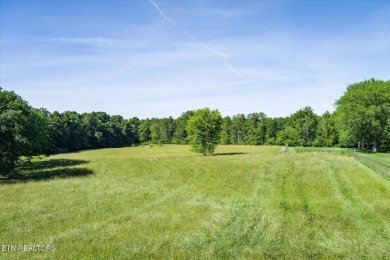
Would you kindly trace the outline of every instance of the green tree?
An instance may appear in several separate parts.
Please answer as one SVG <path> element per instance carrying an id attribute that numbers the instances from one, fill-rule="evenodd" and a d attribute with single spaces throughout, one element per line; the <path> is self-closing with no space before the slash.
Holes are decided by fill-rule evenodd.
<path id="1" fill-rule="evenodd" d="M 135 117 L 133 117 L 128 120 L 128 121 L 131 127 L 132 131 L 132 144 L 138 144 L 140 143 L 139 134 L 138 136 L 139 131 L 139 127 L 141 122 L 139 118 Z"/>
<path id="2" fill-rule="evenodd" d="M 284 145 L 297 146 L 302 145 L 302 142 L 299 131 L 295 128 L 288 126 L 286 128 L 278 132 L 277 133 L 276 144 L 279 145 Z"/>
<path id="3" fill-rule="evenodd" d="M 377 145 L 388 145 L 390 138 L 390 81 L 371 79 L 347 86 L 347 90 L 344 94 L 335 104 L 337 107 L 336 111 L 337 125 L 340 135 L 340 141 L 341 145 L 350 147 L 355 146 L 359 143 L 365 147 L 372 146 L 375 151 Z"/>
<path id="4" fill-rule="evenodd" d="M 194 115 L 194 111 L 189 111 L 182 113 L 180 117 L 178 117 L 175 121 L 176 126 L 174 134 L 174 142 L 177 144 L 188 144 L 188 134 L 186 129 L 187 123 L 190 117 Z"/>
<path id="5" fill-rule="evenodd" d="M 30 155 L 49 153 L 51 144 L 50 135 L 50 131 L 48 123 L 49 118 L 50 114 L 47 110 L 43 108 L 39 109 L 33 108 L 32 113 L 30 120 L 30 135 L 29 139 L 34 141 L 30 143 Z M 24 154 L 28 156 L 28 153 Z"/>
<path id="6" fill-rule="evenodd" d="M 221 138 L 220 143 L 223 145 L 227 145 L 232 143 L 232 122 L 231 118 L 228 116 L 227 116 L 223 118 L 222 129 L 221 134 Z"/>
<path id="7" fill-rule="evenodd" d="M 115 115 L 110 117 L 108 121 L 105 125 L 108 130 L 108 146 L 111 147 L 122 147 L 130 144 L 126 141 L 126 130 L 125 132 L 126 123 L 125 119 L 121 116 L 119 115 Z"/>
<path id="8" fill-rule="evenodd" d="M 126 146 L 130 146 L 134 145 L 135 139 L 134 130 L 132 122 L 129 120 L 123 120 L 122 127 L 122 133 L 124 140 L 124 145 Z"/>
<path id="9" fill-rule="evenodd" d="M 277 118 L 267 118 L 266 125 L 267 123 L 267 133 L 266 144 L 271 145 L 275 145 L 277 141 L 278 132 L 282 131 L 285 127 L 286 119 L 281 117 Z"/>
<path id="10" fill-rule="evenodd" d="M 262 145 L 266 142 L 267 124 L 266 119 L 267 121 L 267 117 L 265 113 L 252 113 L 247 116 L 248 141 L 247 139 L 246 143 L 248 144 L 255 145 L 263 144 Z"/>
<path id="11" fill-rule="evenodd" d="M 188 121 L 186 129 L 187 129 L 189 140 L 193 151 L 203 153 L 204 155 L 209 154 L 213 154 L 217 145 L 220 140 L 220 136 L 222 128 L 222 116 L 218 110 L 211 110 L 207 108 L 196 110 L 194 115 Z"/>
<path id="12" fill-rule="evenodd" d="M 156 144 L 159 143 L 161 144 L 162 142 L 162 126 L 160 123 L 160 119 L 156 118 L 152 118 L 150 122 L 151 122 L 150 127 L 150 135 L 152 143 Z"/>
<path id="13" fill-rule="evenodd" d="M 167 118 L 161 118 L 163 119 L 154 118 L 151 120 L 151 124 L 150 128 L 152 141 L 154 143 L 165 144 L 172 143 L 173 136 L 176 128 L 174 119 L 171 117 Z"/>
<path id="14" fill-rule="evenodd" d="M 11 91 L 6 91 L 0 88 L 0 174 L 5 175 L 9 175 L 15 168 L 20 156 L 31 156 L 40 154 L 44 152 L 48 149 L 46 121 L 45 116 L 46 111 L 42 110 L 33 110 L 26 101 Z"/>
<path id="15" fill-rule="evenodd" d="M 335 121 L 335 117 L 334 113 L 330 114 L 327 110 L 322 116 L 318 117 L 318 123 L 315 142 L 314 140 L 313 145 L 316 146 L 324 146 L 331 147 L 337 144 L 338 142 L 338 133 L 336 129 Z"/>
<path id="16" fill-rule="evenodd" d="M 146 143 L 150 141 L 151 139 L 151 133 L 150 129 L 151 123 L 150 119 L 142 119 L 139 125 L 138 129 L 138 133 L 139 141 L 142 143 Z"/>
<path id="17" fill-rule="evenodd" d="M 50 128 L 52 144 L 52 149 L 61 148 L 67 148 L 71 151 L 77 151 L 85 149 L 88 147 L 87 142 L 88 138 L 87 134 L 88 130 L 83 127 L 83 119 L 81 115 L 74 111 L 67 111 L 60 114 L 56 111 L 49 116 L 48 123 Z"/>
<path id="18" fill-rule="evenodd" d="M 243 144 L 247 141 L 248 137 L 247 120 L 244 114 L 238 114 L 232 117 L 231 131 L 231 135 L 233 139 L 231 144 Z"/>
<path id="19" fill-rule="evenodd" d="M 299 140 L 298 145 L 303 146 L 311 146 L 316 136 L 317 118 L 317 116 L 313 111 L 311 107 L 306 107 L 304 108 L 299 110 L 290 116 L 288 122 L 289 120 L 289 126 L 295 128 L 297 131 L 299 135 Z"/>
<path id="20" fill-rule="evenodd" d="M 91 113 L 86 113 L 82 114 L 82 125 L 86 133 L 86 143 L 85 148 L 88 149 L 95 149 L 99 148 L 100 141 L 99 137 L 101 135 L 96 133 L 98 133 L 100 128 L 101 128 L 100 123 L 98 118 L 95 114 L 95 112 Z"/>

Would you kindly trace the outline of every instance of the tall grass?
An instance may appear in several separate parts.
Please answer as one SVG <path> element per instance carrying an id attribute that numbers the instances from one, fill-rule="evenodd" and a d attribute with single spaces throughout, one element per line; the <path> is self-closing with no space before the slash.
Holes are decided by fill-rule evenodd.
<path id="1" fill-rule="evenodd" d="M 377 259 L 390 257 L 390 182 L 357 162 L 354 158 L 335 153 L 320 153 L 316 152 L 275 154 L 283 147 L 235 146 L 219 146 L 214 157 L 190 153 L 187 146 L 165 145 L 161 147 L 141 147 L 99 150 L 57 155 L 44 160 L 49 167 L 45 171 L 55 173 L 43 178 L 22 178 L 0 185 L 0 244 L 47 244 L 56 246 L 56 252 L 0 252 L 0 259 L 135 259 L 176 259 L 201 258 L 211 259 L 244 258 L 256 259 L 263 258 L 366 258 Z M 58 173 L 66 169 L 71 172 L 88 169 L 94 173 L 83 175 L 62 175 Z M 41 174 L 45 167 L 30 169 L 32 174 Z M 28 169 L 23 169 L 22 176 L 28 175 Z M 60 166 L 56 162 L 68 162 Z"/>
<path id="2" fill-rule="evenodd" d="M 292 150 L 293 148 L 296 152 L 303 153 L 335 153 L 348 156 L 353 156 L 353 149 L 349 148 L 342 148 L 318 147 L 293 147 Z"/>
<path id="3" fill-rule="evenodd" d="M 378 163 L 389 169 L 390 169 L 390 153 L 365 153 L 364 156 L 366 156 L 372 160 L 373 160 Z"/>

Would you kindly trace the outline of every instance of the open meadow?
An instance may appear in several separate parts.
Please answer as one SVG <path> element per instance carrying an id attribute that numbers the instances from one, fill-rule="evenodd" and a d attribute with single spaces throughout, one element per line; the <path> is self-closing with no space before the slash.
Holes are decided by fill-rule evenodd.
<path id="1" fill-rule="evenodd" d="M 19 169 L 20 175 L 8 180 L 0 180 L 0 240 L 2 245 L 55 245 L 55 251 L 40 252 L 4 250 L 0 251 L 0 259 L 184 259 L 219 259 L 242 258 L 252 259 L 273 258 L 349 258 L 390 259 L 390 179 L 371 170 L 357 161 L 350 152 L 319 152 L 314 150 L 302 152 L 303 148 L 277 155 L 282 147 L 252 146 L 219 146 L 214 156 L 205 156 L 189 152 L 189 146 L 181 145 L 154 146 L 94 150 L 51 156 Z M 384 164 L 389 160 L 390 154 L 379 155 Z"/>

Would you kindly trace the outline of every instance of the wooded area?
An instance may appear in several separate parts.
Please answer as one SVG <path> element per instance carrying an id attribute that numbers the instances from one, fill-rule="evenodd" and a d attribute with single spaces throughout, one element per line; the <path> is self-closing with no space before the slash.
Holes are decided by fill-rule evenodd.
<path id="1" fill-rule="evenodd" d="M 62 113 L 33 108 L 17 94 L 11 91 L 0 89 L 0 174 L 7 174 L 13 170 L 20 156 L 30 156 L 54 152 L 60 148 L 66 148 L 70 151 L 115 147 L 122 147 L 148 143 L 159 144 L 189 144 L 187 121 L 195 115 L 195 111 L 186 111 L 179 117 L 140 119 L 136 117 L 126 119 L 119 115 L 111 116 L 104 112 L 79 113 L 72 111 L 67 111 Z M 390 143 L 390 81 L 372 79 L 350 85 L 345 93 L 336 103 L 337 109 L 334 113 L 326 112 L 320 116 L 316 115 L 311 107 L 305 107 L 287 117 L 270 118 L 263 113 L 238 114 L 232 117 L 226 116 L 220 120 L 218 139 L 219 144 L 270 145 L 311 146 L 325 146 L 356 147 L 359 143 L 360 147 L 388 147 Z"/>

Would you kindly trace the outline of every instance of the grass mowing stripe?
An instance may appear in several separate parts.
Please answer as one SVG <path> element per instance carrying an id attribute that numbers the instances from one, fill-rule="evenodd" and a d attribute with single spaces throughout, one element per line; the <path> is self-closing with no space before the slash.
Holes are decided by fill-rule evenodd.
<path id="1" fill-rule="evenodd" d="M 338 217 L 338 220 L 342 222 L 342 225 L 360 232 L 355 232 L 355 236 L 350 239 L 352 241 L 344 241 L 344 243 L 355 243 L 354 247 L 359 247 L 359 257 L 364 257 L 367 252 L 377 247 L 376 241 L 371 241 L 364 238 L 369 237 L 371 237 L 380 235 L 383 240 L 383 244 L 388 239 L 389 235 L 388 229 L 384 220 L 386 217 L 379 214 L 373 210 L 368 206 L 368 202 L 364 201 L 363 197 L 359 195 L 358 188 L 355 186 L 360 183 L 353 181 L 362 177 L 366 180 L 364 174 L 359 173 L 348 176 L 347 172 L 340 166 L 343 164 L 335 164 L 333 160 L 340 160 L 340 158 L 333 158 L 332 160 L 328 160 L 330 172 L 333 177 L 332 186 L 334 187 L 336 196 L 345 215 Z M 355 241 L 363 240 L 364 239 L 365 245 L 357 245 Z M 380 256 L 382 252 L 385 256 L 386 251 L 381 252 L 380 247 L 376 251 Z M 354 171 L 356 168 L 356 164 L 353 169 Z M 345 160 L 349 158 L 341 158 Z M 357 238 L 359 235 L 361 239 Z"/>

